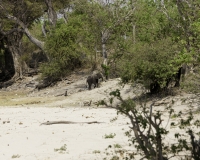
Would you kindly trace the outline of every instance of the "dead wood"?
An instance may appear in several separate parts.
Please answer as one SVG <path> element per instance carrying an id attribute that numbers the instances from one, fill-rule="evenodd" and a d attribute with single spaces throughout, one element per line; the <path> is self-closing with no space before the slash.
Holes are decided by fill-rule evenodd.
<path id="1" fill-rule="evenodd" d="M 59 124 L 85 124 L 83 123 L 87 124 L 100 123 L 104 123 L 102 122 L 95 121 L 87 122 L 80 122 L 66 121 L 48 121 L 40 124 L 41 125 L 46 125 Z"/>

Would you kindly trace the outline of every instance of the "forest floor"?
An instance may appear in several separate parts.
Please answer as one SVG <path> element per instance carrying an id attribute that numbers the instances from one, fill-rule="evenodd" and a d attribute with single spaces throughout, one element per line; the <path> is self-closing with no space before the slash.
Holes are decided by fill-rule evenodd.
<path id="1" fill-rule="evenodd" d="M 31 77 L 27 77 L 21 80 L 9 87 L 0 90 L 0 159 L 5 160 L 16 158 L 20 160 L 64 160 L 68 159 L 75 160 L 107 160 L 118 157 L 121 160 L 130 153 L 137 152 L 135 148 L 129 145 L 128 137 L 124 133 L 130 129 L 131 124 L 129 119 L 123 115 L 117 113 L 116 109 L 107 108 L 104 106 L 97 107 L 97 102 L 103 99 L 108 100 L 110 92 L 116 89 L 120 89 L 123 98 L 133 98 L 141 93 L 145 90 L 139 85 L 132 86 L 126 85 L 123 87 L 119 85 L 120 79 L 110 79 L 101 83 L 100 87 L 89 90 L 86 87 L 86 79 L 89 72 L 77 71 L 69 77 L 48 88 L 40 90 L 35 90 L 34 87 L 37 83 L 37 76 Z M 191 108 L 195 113 L 199 113 L 200 107 L 200 96 L 197 94 L 189 94 L 181 92 L 177 92 L 177 94 L 167 96 L 157 99 L 154 108 L 155 110 L 162 109 L 173 102 L 174 110 L 183 112 L 187 116 Z M 165 138 L 167 143 L 174 143 L 174 133 L 181 132 L 178 127 L 171 128 L 170 123 L 176 120 L 171 119 L 165 114 L 163 117 L 163 123 L 170 132 Z M 49 121 L 70 121 L 70 123 L 64 123 L 48 125 L 41 124 Z M 136 154 L 134 159 L 141 159 L 140 155 Z M 147 99 L 147 105 L 151 103 L 151 100 Z M 64 95 L 67 90 L 67 96 Z"/>

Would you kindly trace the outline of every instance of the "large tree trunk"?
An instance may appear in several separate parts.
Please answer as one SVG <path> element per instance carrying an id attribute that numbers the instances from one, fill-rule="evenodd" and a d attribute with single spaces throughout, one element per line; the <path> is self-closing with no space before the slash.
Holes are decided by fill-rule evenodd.
<path id="1" fill-rule="evenodd" d="M 22 34 L 16 33 L 17 34 L 9 35 L 6 39 L 4 45 L 4 47 L 2 48 L 4 51 L 4 60 L 5 64 L 4 69 L 4 76 L 1 81 L 3 82 L 1 83 L 0 84 L 0 88 L 5 87 L 7 87 L 13 84 L 18 78 L 22 77 L 22 67 L 20 62 L 21 52 L 20 53 L 21 46 L 21 42 Z"/>
<path id="2" fill-rule="evenodd" d="M 21 41 L 23 34 L 18 32 L 16 32 L 13 34 L 8 36 L 6 43 L 7 45 L 8 52 L 10 52 L 12 56 L 12 60 L 9 61 L 13 61 L 14 73 L 14 75 L 12 79 L 15 80 L 19 78 L 20 77 L 22 77 L 22 64 L 20 63 L 21 59 L 21 50 L 22 44 L 21 46 Z"/>
<path id="3" fill-rule="evenodd" d="M 1 80 L 5 81 L 11 79 L 15 73 L 13 58 L 12 54 L 9 50 L 8 48 L 4 48 L 4 76 L 2 77 L 3 79 Z"/>
<path id="4" fill-rule="evenodd" d="M 20 57 L 21 57 L 19 52 L 18 49 L 13 46 L 9 46 L 9 51 L 11 52 L 14 64 L 14 67 L 15 73 L 12 79 L 15 80 L 22 77 L 22 71 L 23 73 L 22 69 L 22 66 L 20 62 Z"/>

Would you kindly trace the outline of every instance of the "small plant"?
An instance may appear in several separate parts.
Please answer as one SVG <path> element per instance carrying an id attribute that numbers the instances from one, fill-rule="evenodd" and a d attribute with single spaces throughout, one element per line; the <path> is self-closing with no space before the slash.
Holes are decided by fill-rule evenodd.
<path id="1" fill-rule="evenodd" d="M 99 154 L 101 152 L 98 150 L 94 150 L 93 153 L 95 154 Z"/>
<path id="2" fill-rule="evenodd" d="M 18 155 L 13 155 L 12 158 L 20 158 L 20 155 L 16 154 Z"/>
<path id="3" fill-rule="evenodd" d="M 115 117 L 111 119 L 110 122 L 113 122 L 117 120 L 117 117 Z"/>
<path id="4" fill-rule="evenodd" d="M 178 115 L 176 114 L 174 114 L 170 117 L 173 119 L 178 117 Z"/>
<path id="5" fill-rule="evenodd" d="M 123 147 L 119 144 L 114 144 L 114 148 L 121 148 Z"/>
<path id="6" fill-rule="evenodd" d="M 67 148 L 66 146 L 67 146 L 65 143 L 64 145 L 57 149 L 54 149 L 55 152 L 59 151 L 59 153 L 63 153 L 66 152 Z"/>
<path id="7" fill-rule="evenodd" d="M 104 137 L 105 139 L 112 138 L 113 138 L 117 135 L 114 133 L 112 133 L 108 135 L 106 133 Z"/>
<path id="8" fill-rule="evenodd" d="M 114 156 L 110 159 L 113 160 L 119 160 L 121 159 L 117 156 Z"/>
<path id="9" fill-rule="evenodd" d="M 112 144 L 114 145 L 109 145 L 105 150 L 107 151 L 105 152 L 108 157 L 109 155 L 109 160 L 129 160 L 126 158 L 130 157 L 133 159 L 133 155 L 132 157 L 130 156 L 130 152 L 128 150 L 124 149 L 122 149 L 122 146 L 118 144 Z"/>

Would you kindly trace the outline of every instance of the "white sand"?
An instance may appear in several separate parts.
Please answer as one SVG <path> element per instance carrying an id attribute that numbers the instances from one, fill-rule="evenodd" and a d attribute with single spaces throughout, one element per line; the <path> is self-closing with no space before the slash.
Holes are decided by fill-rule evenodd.
<path id="1" fill-rule="evenodd" d="M 67 159 L 76 160 L 93 160 L 97 159 L 101 160 L 107 157 L 111 157 L 114 155 L 109 151 L 114 149 L 105 150 L 110 145 L 118 144 L 124 149 L 130 150 L 131 149 L 128 145 L 128 138 L 124 134 L 129 128 L 128 124 L 129 120 L 125 117 L 121 115 L 118 116 L 117 120 L 111 121 L 117 117 L 117 111 L 113 109 L 95 107 L 94 103 L 108 97 L 109 92 L 114 89 L 119 88 L 117 84 L 119 80 L 110 80 L 102 85 L 100 88 L 93 89 L 89 91 L 87 90 L 73 94 L 50 103 L 32 104 L 26 104 L 15 106 L 0 106 L 0 122 L 1 126 L 0 133 L 0 160 L 9 160 L 15 158 L 21 160 L 69 160 Z M 84 123 L 68 124 L 39 125 L 42 123 L 49 121 L 61 121 L 85 122 L 97 121 L 103 123 L 96 123 L 90 124 Z M 125 87 L 122 92 L 125 98 L 133 94 L 129 88 L 130 87 Z M 91 100 L 93 108 L 88 106 L 84 106 L 84 102 L 90 102 Z M 116 134 L 113 138 L 105 138 L 105 135 Z M 16 101 L 24 100 L 24 96 L 23 98 L 12 99 Z M 60 148 L 66 146 L 66 150 L 64 151 L 59 150 Z M 85 80 L 78 82 L 81 83 L 85 83 Z M 45 90 L 41 92 L 50 92 Z M 39 92 L 34 94 L 38 96 Z M 105 154 L 109 152 L 110 156 Z"/>
<path id="2" fill-rule="evenodd" d="M 117 120 L 111 123 L 110 120 L 116 117 L 116 111 L 112 109 L 104 109 L 100 108 L 96 109 L 88 108 L 47 108 L 43 107 L 38 108 L 29 107 L 31 108 L 0 108 L 1 125 L 0 134 L 0 159 L 5 160 L 12 159 L 12 156 L 17 155 L 21 156 L 17 159 L 32 160 L 56 160 L 68 159 L 77 160 L 79 159 L 84 160 L 104 159 L 102 158 L 106 157 L 105 150 L 109 145 L 118 144 L 123 147 L 128 146 L 127 137 L 123 134 L 128 128 L 128 119 L 123 116 L 119 116 Z M 62 120 L 80 122 L 98 121 L 103 123 L 95 124 L 65 124 L 43 125 L 40 124 L 47 121 L 58 121 Z M 59 153 L 59 151 L 55 151 L 55 149 L 59 149 L 66 144 L 66 151 Z M 105 136 L 112 133 L 117 135 L 113 138 L 106 139 Z M 3 121 L 11 121 L 8 123 L 3 124 Z M 93 153 L 96 151 L 101 153 Z"/>
<path id="3" fill-rule="evenodd" d="M 129 129 L 130 123 L 128 119 L 122 115 L 117 115 L 116 110 L 105 108 L 98 108 L 94 107 L 94 102 L 108 97 L 108 93 L 112 90 L 118 88 L 118 80 L 110 80 L 110 81 L 103 83 L 101 87 L 89 91 L 87 90 L 70 95 L 51 103 L 47 103 L 28 105 L 24 104 L 23 106 L 0 106 L 0 160 L 9 160 L 11 159 L 28 160 L 103 160 L 106 156 L 108 160 L 115 155 L 121 156 L 113 151 L 123 149 L 130 151 L 134 148 L 129 146 L 128 137 L 126 137 L 124 133 Z M 62 121 L 85 122 L 97 121 L 103 123 L 97 123 L 89 124 L 85 123 L 67 124 L 39 125 L 48 121 Z M 137 93 L 137 89 L 134 93 L 126 85 L 122 90 L 122 97 L 132 97 Z M 174 97 L 176 109 L 182 111 L 187 107 L 180 102 L 181 96 L 179 97 Z M 166 136 L 166 142 L 174 142 L 174 138 L 173 134 L 179 130 L 175 130 Z M 93 108 L 88 106 L 84 106 L 84 101 L 92 101 Z M 168 124 L 168 117 L 163 117 L 163 124 Z M 113 138 L 105 138 L 105 135 L 116 134 Z M 116 144 L 120 145 L 123 148 L 112 148 Z M 160 107 L 163 108 L 163 106 L 155 106 L 155 110 Z M 111 145 L 112 149 L 105 150 Z M 64 148 L 62 151 L 60 147 Z M 171 97 L 167 100 L 170 101 Z M 117 120 L 113 120 L 116 118 L 117 116 Z"/>

